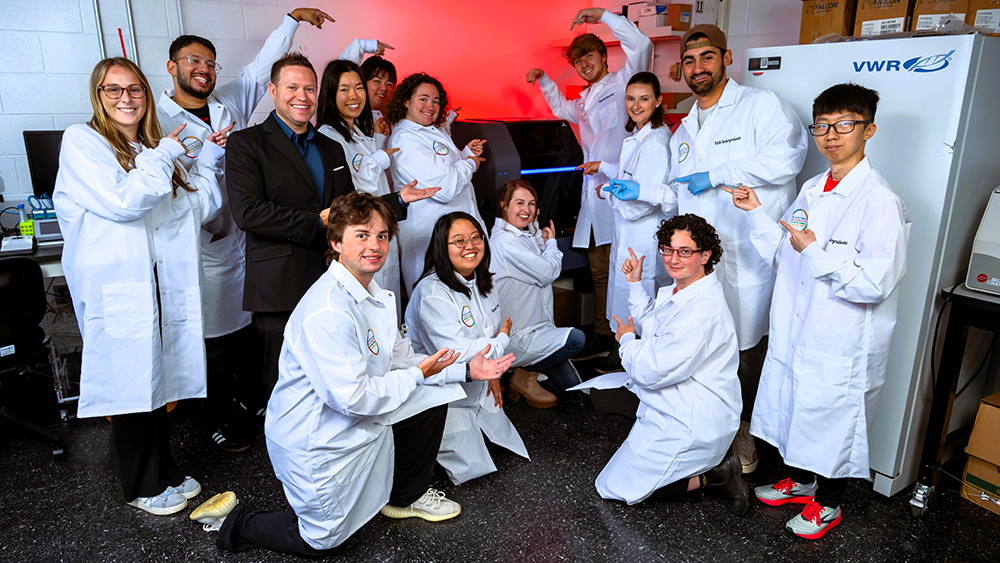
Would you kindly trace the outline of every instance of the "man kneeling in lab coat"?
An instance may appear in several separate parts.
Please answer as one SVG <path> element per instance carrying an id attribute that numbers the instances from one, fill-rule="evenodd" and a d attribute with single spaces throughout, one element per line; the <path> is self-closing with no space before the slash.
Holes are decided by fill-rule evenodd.
<path id="1" fill-rule="evenodd" d="M 238 504 L 232 492 L 216 495 L 193 512 L 190 518 L 205 524 L 205 530 L 218 530 L 217 546 L 234 552 L 260 547 L 306 556 L 329 555 L 378 512 L 390 518 L 418 517 L 432 522 L 459 516 L 460 506 L 429 486 L 444 427 L 448 403 L 466 396 L 456 381 L 497 379 L 513 362 L 512 353 L 492 361 L 484 358 L 489 346 L 466 364 L 454 364 L 458 354 L 445 348 L 428 357 L 414 354 L 409 341 L 398 333 L 394 296 L 377 285 L 372 276 L 382 267 L 398 225 L 394 213 L 381 199 L 362 193 L 350 193 L 333 200 L 329 215 L 329 270 L 305 293 L 286 325 L 279 363 L 279 378 L 268 404 L 265 427 L 268 452 L 293 511 L 263 513 Z"/>

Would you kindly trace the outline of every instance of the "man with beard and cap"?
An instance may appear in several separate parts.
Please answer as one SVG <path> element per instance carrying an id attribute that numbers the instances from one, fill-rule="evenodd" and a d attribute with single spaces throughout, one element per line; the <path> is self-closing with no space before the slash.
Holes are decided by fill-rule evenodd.
<path id="1" fill-rule="evenodd" d="M 266 396 L 262 376 L 262 347 L 250 313 L 242 309 L 245 268 L 245 235 L 233 222 L 228 203 L 224 201 L 222 213 L 201 229 L 201 278 L 208 373 L 208 409 L 214 439 L 224 452 L 239 453 L 252 447 L 252 415 L 265 407 Z M 272 32 L 255 58 L 234 80 L 216 88 L 216 80 L 221 67 L 216 61 L 216 49 L 208 39 L 191 35 L 181 35 L 170 45 L 167 69 L 173 80 L 173 88 L 163 92 L 157 103 L 158 117 L 165 131 L 187 124 L 183 132 L 186 154 L 180 159 L 188 169 L 196 162 L 207 136 L 216 131 L 245 129 L 257 104 L 267 91 L 272 64 L 288 51 L 300 22 L 306 21 L 318 28 L 333 18 L 319 9 L 299 8 L 286 15 L 279 28 Z M 224 199 L 226 194 L 224 177 L 219 177 Z"/>
<path id="2" fill-rule="evenodd" d="M 754 188 L 766 213 L 776 222 L 796 196 L 795 178 L 803 166 L 807 151 L 807 132 L 788 103 L 772 91 L 743 86 L 726 76 L 726 66 L 732 65 L 732 53 L 727 47 L 727 37 L 716 25 L 700 24 L 687 31 L 680 42 L 682 73 L 697 102 L 670 139 L 671 166 L 666 185 L 640 185 L 631 181 L 614 180 L 607 189 L 621 200 L 638 200 L 660 205 L 667 216 L 690 213 L 698 215 L 716 228 L 724 251 L 716 270 L 735 321 L 740 352 L 739 373 L 743 403 L 742 422 L 734 443 L 745 474 L 756 470 L 757 458 L 753 437 L 749 433 L 749 423 L 767 347 L 768 317 L 775 276 L 770 264 L 762 261 L 750 241 L 750 220 L 734 206 L 728 193 L 715 187 L 745 185 Z"/>

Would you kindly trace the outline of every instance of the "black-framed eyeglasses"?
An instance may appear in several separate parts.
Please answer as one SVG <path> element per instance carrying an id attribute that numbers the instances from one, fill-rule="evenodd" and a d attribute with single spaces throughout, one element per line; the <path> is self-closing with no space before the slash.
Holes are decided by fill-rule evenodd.
<path id="1" fill-rule="evenodd" d="M 847 134 L 853 132 L 859 123 L 868 124 L 873 122 L 865 120 L 842 120 L 832 124 L 835 131 L 840 134 Z M 821 123 L 815 123 L 808 126 L 809 132 L 814 136 L 818 137 L 826 135 L 830 131 L 831 124 Z"/>
<path id="2" fill-rule="evenodd" d="M 146 93 L 146 90 L 144 86 L 138 84 L 134 84 L 123 88 L 123 87 L 114 84 L 99 86 L 98 90 L 104 92 L 105 96 L 112 100 L 116 100 L 121 98 L 123 92 L 127 92 L 131 99 L 140 99 L 144 97 Z"/>
<path id="3" fill-rule="evenodd" d="M 214 73 L 220 72 L 222 67 L 215 60 L 207 60 L 195 55 L 188 55 L 186 56 L 182 56 L 172 60 L 175 63 L 182 60 L 186 60 L 190 66 L 196 68 L 200 66 L 204 63 L 207 68 Z"/>
<path id="4" fill-rule="evenodd" d="M 695 252 L 702 252 L 702 249 L 681 248 L 675 249 L 665 246 L 658 246 L 658 254 L 665 256 L 671 256 L 675 253 L 682 258 L 690 258 Z"/>
<path id="5" fill-rule="evenodd" d="M 481 235 L 475 234 L 468 238 L 463 237 L 459 237 L 447 243 L 453 245 L 458 249 L 462 249 L 471 244 L 475 246 L 479 246 L 483 243 L 484 239 Z"/>

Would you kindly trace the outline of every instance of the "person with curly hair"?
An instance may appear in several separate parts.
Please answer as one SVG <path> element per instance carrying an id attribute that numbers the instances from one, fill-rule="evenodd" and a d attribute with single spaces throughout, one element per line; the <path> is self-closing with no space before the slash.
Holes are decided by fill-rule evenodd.
<path id="1" fill-rule="evenodd" d="M 646 500 L 674 499 L 699 488 L 715 486 L 727 500 L 732 513 L 738 516 L 747 512 L 749 491 L 743 479 L 740 461 L 730 446 L 739 427 L 742 402 L 737 370 L 739 360 L 735 323 L 725 301 L 721 285 L 713 270 L 721 258 L 722 246 L 715 229 L 700 217 L 687 213 L 662 222 L 657 237 L 664 267 L 675 283 L 659 290 L 654 301 L 641 284 L 645 256 L 636 257 L 634 253 L 621 265 L 630 285 L 630 315 L 626 321 L 619 319 L 616 334 L 625 371 L 597 377 L 576 388 L 593 388 L 591 396 L 597 406 L 605 394 L 631 392 L 637 397 L 634 410 L 617 413 L 635 421 L 626 440 L 595 480 L 601 498 L 626 501 L 630 505 Z"/>
<path id="2" fill-rule="evenodd" d="M 419 188 L 441 187 L 431 198 L 409 206 L 409 221 L 400 224 L 401 267 L 402 277 L 409 294 L 423 270 L 425 254 L 433 227 L 438 218 L 450 212 L 465 211 L 482 223 L 471 179 L 481 163 L 485 140 L 472 139 L 462 151 L 458 150 L 451 138 L 439 128 L 446 123 L 446 114 L 449 104 L 445 89 L 437 79 L 424 73 L 417 73 L 407 77 L 399 84 L 385 110 L 385 116 L 393 129 L 387 146 L 400 150 L 390 165 L 393 184 L 400 187 L 416 180 Z"/>

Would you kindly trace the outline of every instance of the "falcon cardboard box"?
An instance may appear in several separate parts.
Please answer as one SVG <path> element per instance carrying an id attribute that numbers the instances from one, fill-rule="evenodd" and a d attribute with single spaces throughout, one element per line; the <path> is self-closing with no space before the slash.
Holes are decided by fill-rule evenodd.
<path id="1" fill-rule="evenodd" d="M 966 451 L 969 457 L 966 466 L 961 493 L 964 498 L 1000 515 L 1000 442 L 997 438 L 1000 434 L 1000 392 L 982 399 L 973 430 Z"/>
<path id="2" fill-rule="evenodd" d="M 966 23 L 972 26 L 989 29 L 992 36 L 1000 36 L 1000 0 L 969 0 L 969 8 L 966 17 Z"/>
<path id="3" fill-rule="evenodd" d="M 912 30 L 916 31 L 933 29 L 939 25 L 942 19 L 951 14 L 958 14 L 963 21 L 965 19 L 969 6 L 969 0 L 916 0 L 912 20 Z"/>
<path id="4" fill-rule="evenodd" d="M 909 23 L 913 12 L 914 0 L 858 0 L 857 13 L 854 28 L 854 36 L 874 36 L 905 31 L 909 29 Z"/>
<path id="5" fill-rule="evenodd" d="M 855 14 L 858 0 L 804 0 L 800 31 L 800 44 L 809 44 L 818 38 L 831 33 L 835 33 L 845 36 L 852 36 L 855 20 Z"/>

